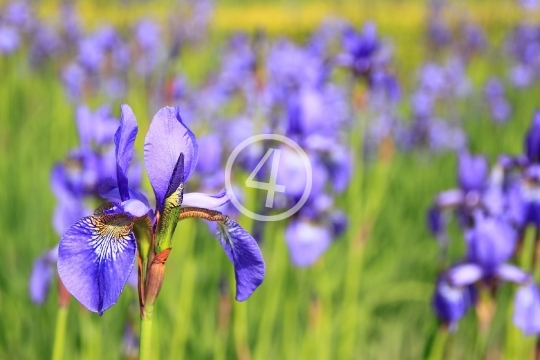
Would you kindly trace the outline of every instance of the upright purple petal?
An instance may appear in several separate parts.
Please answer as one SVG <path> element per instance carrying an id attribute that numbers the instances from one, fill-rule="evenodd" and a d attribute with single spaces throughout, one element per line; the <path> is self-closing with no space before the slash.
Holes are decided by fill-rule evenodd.
<path id="1" fill-rule="evenodd" d="M 116 164 L 117 177 L 118 187 L 120 192 L 121 200 L 124 201 L 129 199 L 128 178 L 128 171 L 133 155 L 133 148 L 138 129 L 136 118 L 131 108 L 124 103 L 121 107 L 121 114 L 120 125 L 114 137 L 115 144 Z"/>
<path id="2" fill-rule="evenodd" d="M 183 167 L 184 169 L 183 178 L 185 182 L 194 170 L 197 162 L 198 154 L 198 146 L 194 135 L 184 124 L 180 116 L 178 107 L 165 107 L 158 111 L 153 119 L 146 137 L 144 150 L 145 154 L 145 163 L 148 175 L 155 194 L 158 209 L 162 208 L 174 174 L 177 167 L 180 154 L 184 155 Z"/>
<path id="3" fill-rule="evenodd" d="M 488 165 L 486 159 L 482 156 L 473 156 L 466 152 L 460 153 L 458 164 L 458 179 L 460 187 L 465 191 L 480 190 L 484 184 L 488 171 Z"/>
<path id="4" fill-rule="evenodd" d="M 116 303 L 132 270 L 136 252 L 136 243 L 132 228 L 131 218 L 125 215 L 109 215 L 85 217 L 72 226 L 61 239 L 58 252 L 58 273 L 67 290 L 90 311 L 101 313 Z"/>
<path id="5" fill-rule="evenodd" d="M 265 274 L 265 264 L 258 246 L 254 238 L 235 222 L 228 217 L 224 223 L 218 223 L 218 237 L 221 245 L 234 266 L 236 282 L 236 301 L 243 301 L 249 298 L 249 297 L 263 281 Z"/>
<path id="6" fill-rule="evenodd" d="M 472 230 L 467 231 L 466 237 L 468 248 L 468 260 L 479 265 L 488 273 L 485 275 L 492 275 L 498 266 L 508 260 L 512 255 L 514 251 L 517 238 L 515 230 L 507 223 L 501 220 L 490 218 L 482 218 L 476 217 L 475 226 Z"/>

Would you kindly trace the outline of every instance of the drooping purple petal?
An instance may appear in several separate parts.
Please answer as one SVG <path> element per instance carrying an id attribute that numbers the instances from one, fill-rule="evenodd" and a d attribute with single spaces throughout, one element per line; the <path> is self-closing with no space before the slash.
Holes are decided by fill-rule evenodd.
<path id="1" fill-rule="evenodd" d="M 249 298 L 249 297 L 263 281 L 265 274 L 265 264 L 261 253 L 257 243 L 250 234 L 249 234 L 233 220 L 229 218 L 224 222 L 218 224 L 218 237 L 221 245 L 234 266 L 236 282 L 236 301 L 243 301 Z"/>
<path id="2" fill-rule="evenodd" d="M 540 294 L 537 285 L 533 283 L 519 288 L 516 292 L 514 302 L 514 308 L 513 321 L 516 326 L 527 335 L 540 334 Z"/>
<path id="3" fill-rule="evenodd" d="M 37 304 L 42 304 L 46 299 L 49 292 L 50 286 L 55 274 L 54 268 L 58 255 L 58 247 L 48 250 L 37 258 L 34 262 L 31 275 L 30 277 L 29 286 L 30 297 L 33 302 Z"/>
<path id="4" fill-rule="evenodd" d="M 178 164 L 180 154 L 184 155 L 184 171 L 183 178 L 185 182 L 194 170 L 197 162 L 198 154 L 198 146 L 194 135 L 184 124 L 180 116 L 178 107 L 165 107 L 158 111 L 153 119 L 146 137 L 144 150 L 145 154 L 145 163 L 148 175 L 156 196 L 157 208 L 159 209 L 163 207 L 167 192 L 170 186 L 174 171 Z"/>
<path id="5" fill-rule="evenodd" d="M 116 167 L 118 187 L 120 192 L 121 200 L 125 201 L 129 199 L 128 179 L 128 171 L 133 155 L 133 148 L 138 129 L 136 118 L 131 108 L 124 103 L 121 107 L 121 114 L 120 125 L 114 137 L 116 160 Z"/>
<path id="6" fill-rule="evenodd" d="M 455 331 L 457 328 L 457 323 L 466 313 L 469 308 L 475 301 L 475 294 L 473 286 L 459 287 L 453 287 L 442 277 L 438 280 L 432 300 L 432 305 L 435 312 L 441 320 L 449 325 L 450 331 Z"/>
<path id="7" fill-rule="evenodd" d="M 196 193 L 198 192 L 184 194 L 183 199 L 182 206 L 191 206 L 209 209 L 215 209 L 220 207 L 224 205 L 230 201 L 229 197 L 225 189 L 214 195 L 210 195 L 202 193 Z"/>
<path id="8" fill-rule="evenodd" d="M 133 267 L 136 251 L 136 243 L 132 228 L 131 218 L 121 214 L 109 216 L 105 215 L 86 217 L 77 222 L 65 233 L 60 242 L 58 253 L 58 273 L 67 290 L 90 311 L 101 313 L 117 302 Z"/>
<path id="9" fill-rule="evenodd" d="M 443 212 L 439 207 L 435 206 L 431 206 L 428 210 L 426 218 L 428 228 L 434 236 L 443 236 L 446 232 L 447 222 Z"/>

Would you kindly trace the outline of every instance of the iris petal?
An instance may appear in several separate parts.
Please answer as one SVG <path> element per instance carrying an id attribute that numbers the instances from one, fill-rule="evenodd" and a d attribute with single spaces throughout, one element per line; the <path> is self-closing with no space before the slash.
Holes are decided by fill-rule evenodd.
<path id="1" fill-rule="evenodd" d="M 148 175 L 156 196 L 157 208 L 162 211 L 165 199 L 171 183 L 172 178 L 180 156 L 180 154 L 184 154 L 184 173 L 183 180 L 186 182 L 196 165 L 198 156 L 198 146 L 194 135 L 183 123 L 180 116 L 178 107 L 164 107 L 154 117 L 150 126 L 146 137 L 144 150 L 145 154 L 145 163 Z"/>
<path id="2" fill-rule="evenodd" d="M 478 265 L 470 263 L 466 263 L 464 264 L 458 265 L 452 268 L 448 272 L 448 277 L 452 286 L 460 287 L 472 284 L 480 279 L 484 274 L 483 269 Z"/>
<path id="3" fill-rule="evenodd" d="M 228 218 L 225 222 L 218 224 L 218 237 L 221 245 L 234 266 L 236 282 L 236 301 L 243 301 L 249 298 L 249 297 L 263 281 L 265 274 L 265 264 L 261 253 L 257 243 L 252 236 L 248 233 L 232 219 Z"/>
<path id="4" fill-rule="evenodd" d="M 74 224 L 65 234 L 60 241 L 58 253 L 58 274 L 69 292 L 90 311 L 101 313 L 116 303 L 132 270 L 136 252 L 136 243 L 130 218 L 124 215 L 108 215 L 86 217 Z"/>
<path id="5" fill-rule="evenodd" d="M 131 108 L 124 103 L 121 107 L 121 114 L 120 125 L 114 137 L 115 145 L 117 179 L 122 202 L 129 199 L 128 179 L 127 175 L 129 166 L 133 156 L 133 150 L 134 144 L 138 130 L 137 122 L 134 114 Z"/>
<path id="6" fill-rule="evenodd" d="M 523 270 L 516 266 L 511 264 L 503 264 L 498 267 L 496 271 L 496 275 L 502 280 L 514 282 L 520 284 L 524 284 L 531 280 L 532 276 Z"/>
<path id="7" fill-rule="evenodd" d="M 217 194 L 211 195 L 196 192 L 192 193 L 187 193 L 183 195 L 183 199 L 182 206 L 191 206 L 209 209 L 215 209 L 220 207 L 226 204 L 230 201 L 229 197 L 225 189 L 224 189 Z"/>

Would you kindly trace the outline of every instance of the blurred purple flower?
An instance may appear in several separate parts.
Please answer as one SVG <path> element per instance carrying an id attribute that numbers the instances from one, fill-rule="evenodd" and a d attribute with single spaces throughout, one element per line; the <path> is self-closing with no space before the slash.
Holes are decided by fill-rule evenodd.
<path id="1" fill-rule="evenodd" d="M 540 293 L 538 287 L 535 283 L 530 283 L 519 288 L 515 293 L 513 321 L 516 326 L 527 335 L 536 335 L 540 333 Z"/>
<path id="2" fill-rule="evenodd" d="M 79 100 L 83 93 L 86 74 L 83 68 L 79 64 L 71 62 L 62 71 L 62 80 L 64 84 L 65 90 L 69 99 L 73 101 Z"/>
<path id="3" fill-rule="evenodd" d="M 29 288 L 30 298 L 34 303 L 39 305 L 44 303 L 49 292 L 50 286 L 56 273 L 55 268 L 58 256 L 58 247 L 46 251 L 42 254 L 34 261 L 29 283 Z"/>
<path id="4" fill-rule="evenodd" d="M 485 184 L 488 173 L 488 165 L 485 157 L 480 155 L 474 156 L 465 151 L 459 154 L 458 165 L 458 182 L 460 187 L 464 192 L 475 191 L 481 191 Z"/>
<path id="5" fill-rule="evenodd" d="M 19 47 L 20 43 L 20 38 L 18 32 L 14 28 L 3 25 L 0 25 L 0 54 L 9 54 L 14 52 Z"/>
<path id="6" fill-rule="evenodd" d="M 285 231 L 285 239 L 289 248 L 290 255 L 293 262 L 296 266 L 304 267 L 312 264 L 324 253 L 331 243 L 332 235 L 329 230 L 325 227 L 302 220 L 295 220 L 290 223 Z"/>

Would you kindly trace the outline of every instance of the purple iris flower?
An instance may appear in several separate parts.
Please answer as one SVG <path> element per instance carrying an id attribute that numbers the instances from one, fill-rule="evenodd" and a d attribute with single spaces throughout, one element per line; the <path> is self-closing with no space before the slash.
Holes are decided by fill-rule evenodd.
<path id="1" fill-rule="evenodd" d="M 512 84 L 517 88 L 525 88 L 531 85 L 535 77 L 534 73 L 534 69 L 529 65 L 523 64 L 517 64 L 511 68 L 509 74 Z"/>
<path id="2" fill-rule="evenodd" d="M 540 1 L 536 0 L 519 0 L 518 3 L 524 8 L 528 10 L 533 10 L 539 7 L 540 5 Z"/>
<path id="3" fill-rule="evenodd" d="M 486 37 L 484 32 L 482 28 L 476 24 L 470 23 L 466 23 L 462 28 L 462 45 L 467 55 L 473 52 L 477 52 L 483 50 L 486 46 Z"/>
<path id="4" fill-rule="evenodd" d="M 326 250 L 330 246 L 332 238 L 332 234 L 326 227 L 303 220 L 290 222 L 285 232 L 285 239 L 289 248 L 290 255 L 293 262 L 296 266 L 304 267 L 313 264 Z"/>
<path id="5" fill-rule="evenodd" d="M 494 120 L 499 123 L 506 122 L 509 118 L 511 114 L 511 108 L 509 103 L 505 96 L 504 87 L 501 81 L 497 78 L 492 78 L 487 81 L 484 91 L 487 100 L 490 108 L 491 114 Z"/>
<path id="6" fill-rule="evenodd" d="M 13 28 L 8 26 L 0 25 L 0 54 L 9 54 L 14 52 L 19 47 L 20 43 L 20 37 L 17 31 Z"/>
<path id="7" fill-rule="evenodd" d="M 149 20 L 141 20 L 138 24 L 135 30 L 135 35 L 140 52 L 136 65 L 137 70 L 144 75 L 149 75 L 155 67 L 158 61 L 158 52 L 161 44 L 160 37 L 160 29 L 155 23 Z"/>
<path id="8" fill-rule="evenodd" d="M 9 4 L 5 10 L 5 14 L 4 17 L 7 22 L 15 26 L 22 28 L 29 26 L 32 19 L 31 8 L 27 2 L 23 1 L 17 1 Z"/>
<path id="9" fill-rule="evenodd" d="M 62 49 L 62 40 L 53 28 L 45 26 L 39 26 L 34 37 L 31 45 L 30 54 L 30 60 L 33 66 L 40 64 L 43 60 L 47 58 L 51 58 L 58 54 Z"/>
<path id="10" fill-rule="evenodd" d="M 84 85 L 86 78 L 86 74 L 83 68 L 79 64 L 75 63 L 69 63 L 62 71 L 62 79 L 64 84 L 65 90 L 69 99 L 73 101 L 77 100 L 83 95 Z"/>
<path id="11" fill-rule="evenodd" d="M 58 253 L 58 272 L 68 291 L 88 309 L 101 314 L 116 302 L 131 273 L 137 251 L 137 242 L 144 239 L 136 237 L 134 229 L 142 222 L 144 228 L 156 242 L 157 256 L 170 250 L 170 241 L 183 206 L 187 206 L 186 211 L 202 205 L 208 208 L 215 208 L 227 202 L 228 198 L 225 192 L 216 197 L 199 193 L 183 194 L 184 183 L 194 171 L 198 156 L 198 147 L 194 134 L 183 124 L 178 108 L 167 107 L 160 110 L 153 119 L 145 140 L 145 164 L 156 201 L 155 211 L 151 210 L 144 195 L 130 188 L 127 174 L 133 155 L 133 148 L 138 129 L 135 117 L 129 105 L 122 105 L 121 123 L 114 137 L 116 160 L 116 187 L 103 196 L 110 202 L 97 210 L 94 215 L 83 218 L 69 228 L 60 241 Z M 262 283 L 265 268 L 261 253 L 254 239 L 234 221 L 221 215 L 218 222 L 218 236 L 221 244 L 234 266 L 237 283 L 237 300 L 244 301 Z M 215 212 L 206 214 L 214 217 Z M 203 209 L 198 212 L 210 211 Z"/>
<path id="12" fill-rule="evenodd" d="M 102 65 L 105 54 L 105 50 L 101 41 L 101 39 L 95 36 L 89 36 L 89 37 L 82 39 L 79 44 L 78 55 L 77 59 L 79 64 L 81 64 L 88 72 L 95 73 L 99 71 Z"/>
<path id="13" fill-rule="evenodd" d="M 530 279 L 530 275 L 519 268 L 513 265 L 506 263 L 513 255 L 517 241 L 517 233 L 507 222 L 500 219 L 483 217 L 485 216 L 478 214 L 476 217 L 476 222 L 474 227 L 466 233 L 467 246 L 468 250 L 466 262 L 455 266 L 448 270 L 447 275 L 449 282 L 454 286 L 465 286 L 470 285 L 480 280 L 491 281 L 493 278 L 520 284 L 524 284 Z"/>
<path id="14" fill-rule="evenodd" d="M 362 33 L 358 33 L 352 28 L 346 29 L 343 36 L 343 46 L 347 54 L 346 61 L 348 64 L 358 76 L 367 76 L 373 65 L 373 58 L 380 46 L 380 42 L 378 38 L 375 24 L 371 22 L 367 22 L 364 26 Z"/>

